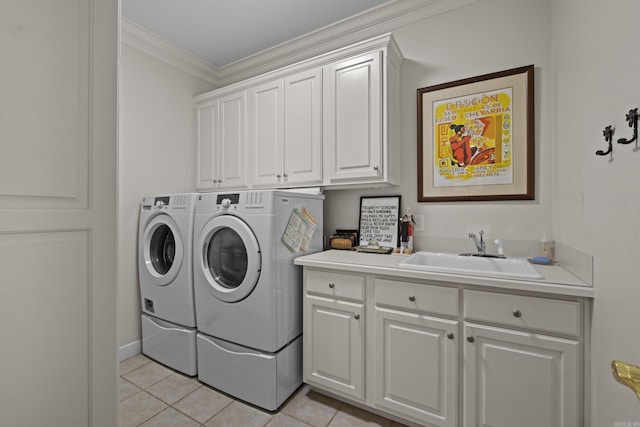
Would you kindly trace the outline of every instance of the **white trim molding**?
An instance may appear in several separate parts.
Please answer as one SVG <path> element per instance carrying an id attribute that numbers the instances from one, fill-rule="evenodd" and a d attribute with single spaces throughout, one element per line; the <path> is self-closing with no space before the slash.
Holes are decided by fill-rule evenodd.
<path id="1" fill-rule="evenodd" d="M 121 42 L 133 47 L 145 53 L 217 87 L 221 86 L 218 69 L 207 62 L 150 31 L 126 18 L 122 17 L 121 34 Z"/>
<path id="2" fill-rule="evenodd" d="M 219 88 L 341 48 L 414 23 L 480 1 L 478 0 L 396 0 L 373 9 L 329 25 L 220 68 L 214 66 L 170 42 L 127 19 L 122 17 L 122 42 L 127 44 L 197 77 Z"/>
<path id="3" fill-rule="evenodd" d="M 397 0 L 319 29 L 220 68 L 220 78 L 223 86 L 248 78 L 338 49 L 414 23 L 476 2 L 480 0 Z"/>
<path id="4" fill-rule="evenodd" d="M 121 362 L 142 352 L 142 340 L 138 340 L 125 345 L 124 345 L 119 348 L 118 357 L 118 361 Z"/>

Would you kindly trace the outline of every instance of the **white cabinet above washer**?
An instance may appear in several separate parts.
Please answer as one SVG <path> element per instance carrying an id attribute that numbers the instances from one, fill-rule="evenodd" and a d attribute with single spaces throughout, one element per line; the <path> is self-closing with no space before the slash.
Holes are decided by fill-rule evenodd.
<path id="1" fill-rule="evenodd" d="M 331 188 L 378 185 L 395 185 L 399 183 L 399 67 L 402 57 L 391 34 L 385 34 L 195 97 L 197 116 L 196 189 L 201 190 L 286 187 L 290 188 L 321 185 Z M 245 117 L 245 103 L 222 104 L 223 100 L 241 95 L 245 97 L 247 112 Z"/>
<path id="2" fill-rule="evenodd" d="M 307 185 L 317 185 L 322 183 L 322 141 L 321 137 L 322 115 L 322 70 L 317 68 L 301 72 L 254 87 L 249 92 L 249 119 L 250 173 L 250 181 L 253 187 L 284 187 Z"/>
<path id="3" fill-rule="evenodd" d="M 196 190 L 231 189 L 241 189 L 247 187 L 246 155 L 246 91 L 241 90 L 234 92 L 210 96 L 206 94 L 196 98 Z"/>

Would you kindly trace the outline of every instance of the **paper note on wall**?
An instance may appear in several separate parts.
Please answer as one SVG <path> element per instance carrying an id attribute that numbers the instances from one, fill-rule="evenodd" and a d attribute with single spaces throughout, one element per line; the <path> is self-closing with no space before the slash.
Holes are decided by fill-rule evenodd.
<path id="1" fill-rule="evenodd" d="M 317 224 L 317 222 L 313 216 L 304 208 L 300 209 L 294 207 L 281 239 L 281 242 L 292 252 L 306 252 L 309 248 L 313 234 Z"/>

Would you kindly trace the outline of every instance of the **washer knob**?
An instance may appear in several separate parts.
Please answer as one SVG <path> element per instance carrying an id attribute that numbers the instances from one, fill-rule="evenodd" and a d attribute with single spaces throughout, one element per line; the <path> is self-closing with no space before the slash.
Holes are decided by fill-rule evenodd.
<path id="1" fill-rule="evenodd" d="M 155 205 L 156 207 L 156 208 L 160 209 L 164 206 L 164 202 L 160 200 L 158 200 Z"/>
<path id="2" fill-rule="evenodd" d="M 231 203 L 231 200 L 227 198 L 226 198 L 221 201 L 221 203 L 222 207 L 226 209 L 230 207 Z"/>

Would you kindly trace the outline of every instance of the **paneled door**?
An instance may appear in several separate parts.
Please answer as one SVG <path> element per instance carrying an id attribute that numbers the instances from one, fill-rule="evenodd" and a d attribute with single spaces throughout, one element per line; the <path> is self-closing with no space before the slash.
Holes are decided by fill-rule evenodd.
<path id="1" fill-rule="evenodd" d="M 1 0 L 0 5 L 0 51 L 3 55 L 0 71 L 0 336 L 2 341 L 0 355 L 0 425 L 16 427 L 117 426 L 116 260 L 116 197 L 118 1 L 72 0 Z"/>

